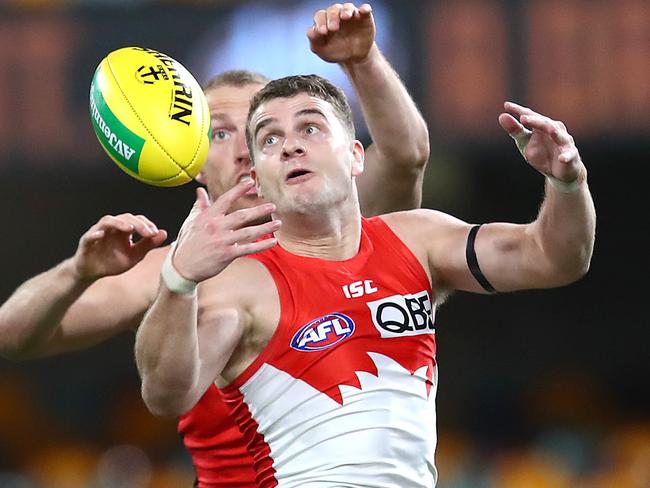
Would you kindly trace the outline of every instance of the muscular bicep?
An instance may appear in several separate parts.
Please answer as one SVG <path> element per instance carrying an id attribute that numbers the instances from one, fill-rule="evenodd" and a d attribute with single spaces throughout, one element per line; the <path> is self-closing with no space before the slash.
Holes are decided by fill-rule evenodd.
<path id="1" fill-rule="evenodd" d="M 477 264 L 485 277 L 497 291 L 501 292 L 535 288 L 543 288 L 548 280 L 548 272 L 549 266 L 545 259 L 545 254 L 540 244 L 535 238 L 530 224 L 490 223 L 481 226 L 476 234 L 475 247 Z"/>
<path id="2" fill-rule="evenodd" d="M 404 242 L 414 254 L 428 273 L 435 291 L 443 294 L 450 291 L 459 290 L 480 293 L 487 293 L 488 291 L 472 268 L 470 255 L 474 252 L 474 246 L 468 239 L 473 226 L 461 220 L 441 212 L 425 209 L 414 210 L 381 216 Z"/>
<path id="3" fill-rule="evenodd" d="M 357 179 L 362 214 L 367 217 L 403 210 L 419 208 L 422 200 L 422 190 L 425 162 L 416 161 L 409 165 L 397 164 L 382 154 L 374 145 L 370 145 L 365 153 L 365 170 Z"/>
<path id="4" fill-rule="evenodd" d="M 545 265 L 542 261 L 541 254 L 531 249 L 537 245 L 529 231 L 530 227 L 526 225 L 503 223 L 492 223 L 481 225 L 471 225 L 445 215 L 430 233 L 429 255 L 432 267 L 445 288 L 480 293 L 504 292 L 537 287 L 543 282 L 542 275 Z"/>

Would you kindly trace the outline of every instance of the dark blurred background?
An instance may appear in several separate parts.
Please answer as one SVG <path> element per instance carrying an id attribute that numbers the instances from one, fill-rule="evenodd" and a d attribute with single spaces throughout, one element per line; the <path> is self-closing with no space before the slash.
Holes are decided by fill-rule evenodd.
<path id="1" fill-rule="evenodd" d="M 544 179 L 527 166 L 496 120 L 505 99 L 518 101 L 564 122 L 574 136 L 586 164 L 598 215 L 597 240 L 591 271 L 583 280 L 565 288 L 490 296 L 456 294 L 437 312 L 439 375 L 438 404 L 440 488 L 527 487 L 647 488 L 650 484 L 650 430 L 648 300 L 648 189 L 645 178 L 650 152 L 650 4 L 645 0 L 469 0 L 465 1 L 381 0 L 373 3 L 379 31 L 378 43 L 401 75 L 429 123 L 432 148 L 422 206 L 440 209 L 471 222 L 503 221 L 525 222 L 535 218 Z M 193 201 L 193 185 L 172 189 L 151 188 L 126 176 L 103 153 L 92 131 L 88 114 L 88 91 L 94 68 L 110 50 L 133 44 L 158 49 L 184 63 L 201 83 L 220 70 L 239 67 L 259 70 L 272 77 L 315 71 L 342 84 L 341 71 L 310 54 L 305 36 L 314 11 L 329 4 L 320 1 L 4 0 L 0 4 L 0 212 L 2 243 L 0 298 L 3 302 L 21 282 L 73 254 L 80 235 L 104 213 L 141 212 L 174 235 Z M 0 360 L 0 488 L 153 488 L 191 486 L 193 472 L 172 421 L 152 418 L 142 405 L 132 349 L 133 337 L 128 334 L 85 352 L 21 363 Z"/>

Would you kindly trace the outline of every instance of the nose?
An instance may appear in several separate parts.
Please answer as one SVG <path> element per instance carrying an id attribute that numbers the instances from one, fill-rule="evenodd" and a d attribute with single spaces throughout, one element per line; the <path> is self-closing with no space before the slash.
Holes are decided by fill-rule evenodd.
<path id="1" fill-rule="evenodd" d="M 251 163 L 250 154 L 247 145 L 245 136 L 242 134 L 237 136 L 237 139 L 235 151 L 235 160 L 238 165 L 250 165 Z"/>
<path id="2" fill-rule="evenodd" d="M 282 155 L 283 159 L 288 159 L 297 156 L 301 156 L 305 154 L 305 148 L 298 139 L 290 137 L 286 137 L 283 144 L 282 149 Z"/>

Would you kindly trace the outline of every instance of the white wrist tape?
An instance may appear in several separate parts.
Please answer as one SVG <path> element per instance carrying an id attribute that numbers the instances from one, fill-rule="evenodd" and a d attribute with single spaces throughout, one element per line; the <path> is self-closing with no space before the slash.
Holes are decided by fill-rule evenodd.
<path id="1" fill-rule="evenodd" d="M 579 190 L 579 189 L 583 180 L 579 177 L 574 180 L 570 182 L 565 182 L 561 180 L 551 176 L 547 175 L 546 177 L 551 185 L 558 191 L 562 193 L 573 193 Z"/>
<path id="2" fill-rule="evenodd" d="M 172 258 L 175 250 L 175 246 L 172 246 L 163 263 L 161 271 L 161 277 L 164 284 L 171 292 L 183 295 L 191 296 L 196 293 L 197 283 L 191 280 L 189 280 L 180 275 L 173 265 Z"/>

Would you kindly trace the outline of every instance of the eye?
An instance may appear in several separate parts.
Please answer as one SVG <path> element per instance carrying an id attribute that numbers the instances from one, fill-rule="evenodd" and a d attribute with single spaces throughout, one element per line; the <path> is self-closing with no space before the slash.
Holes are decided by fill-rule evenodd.
<path id="1" fill-rule="evenodd" d="M 220 129 L 215 129 L 217 130 L 213 130 L 213 139 L 217 141 L 223 141 L 228 139 L 232 136 L 231 135 L 228 131 Z"/>
<path id="2" fill-rule="evenodd" d="M 270 136 L 266 136 L 263 140 L 263 145 L 265 146 L 269 146 L 274 144 L 278 141 L 278 137 L 274 135 L 268 135 Z"/>
<path id="3" fill-rule="evenodd" d="M 313 125 L 310 125 L 305 128 L 305 132 L 309 135 L 311 135 L 315 134 L 319 132 L 319 128 Z"/>

